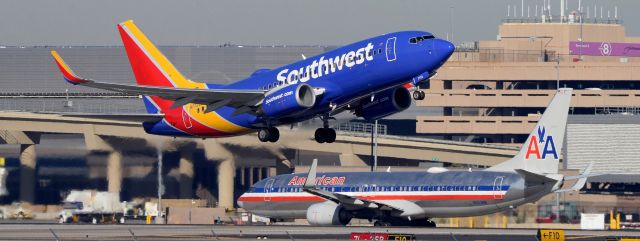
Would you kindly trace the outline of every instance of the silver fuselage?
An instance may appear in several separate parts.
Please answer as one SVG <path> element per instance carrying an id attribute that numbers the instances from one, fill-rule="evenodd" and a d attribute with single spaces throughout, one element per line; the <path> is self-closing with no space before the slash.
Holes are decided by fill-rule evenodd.
<path id="1" fill-rule="evenodd" d="M 317 173 L 316 184 L 320 189 L 378 202 L 389 203 L 410 201 L 418 205 L 424 212 L 419 216 L 426 217 L 457 217 L 483 215 L 501 211 L 526 203 L 535 201 L 551 191 L 556 183 L 539 184 L 527 183 L 519 174 L 512 172 L 472 171 L 446 171 L 440 173 L 418 172 L 354 172 L 332 173 Z M 238 199 L 238 205 L 257 215 L 273 218 L 305 218 L 308 207 L 327 200 L 301 190 L 307 174 L 300 173 L 274 176 L 255 183 L 253 187 Z"/>

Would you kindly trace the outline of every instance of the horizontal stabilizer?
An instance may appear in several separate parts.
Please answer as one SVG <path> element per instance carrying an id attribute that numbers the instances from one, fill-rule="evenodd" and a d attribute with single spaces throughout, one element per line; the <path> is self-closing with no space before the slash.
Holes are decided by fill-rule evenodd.
<path id="1" fill-rule="evenodd" d="M 593 167 L 594 162 L 591 162 L 582 174 L 577 176 L 568 176 L 563 179 L 566 180 L 573 180 L 578 179 L 574 185 L 571 188 L 558 190 L 555 192 L 565 192 L 578 191 L 583 188 L 586 183 L 588 177 L 604 175 L 602 174 L 591 174 L 591 171 Z"/>
<path id="2" fill-rule="evenodd" d="M 525 181 L 530 182 L 546 183 L 549 182 L 556 182 L 557 180 L 547 177 L 543 175 L 538 174 L 521 169 L 516 169 L 515 171 L 522 176 L 525 180 Z"/>

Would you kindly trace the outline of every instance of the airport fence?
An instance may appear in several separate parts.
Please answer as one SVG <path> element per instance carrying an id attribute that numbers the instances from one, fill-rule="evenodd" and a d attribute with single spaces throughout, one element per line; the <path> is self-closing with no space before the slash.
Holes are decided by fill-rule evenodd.
<path id="1" fill-rule="evenodd" d="M 337 125 L 334 127 L 336 131 L 344 132 L 350 134 L 371 134 L 374 129 L 375 128 L 373 123 L 358 122 L 344 122 L 346 123 L 341 123 Z M 378 124 L 377 134 L 380 135 L 387 135 L 387 125 L 382 124 Z"/>

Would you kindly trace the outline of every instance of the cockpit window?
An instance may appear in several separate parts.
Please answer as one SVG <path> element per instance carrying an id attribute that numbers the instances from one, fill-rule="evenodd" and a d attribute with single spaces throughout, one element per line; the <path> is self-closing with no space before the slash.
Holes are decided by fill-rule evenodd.
<path id="1" fill-rule="evenodd" d="M 420 36 L 412 38 L 409 39 L 409 43 L 414 44 L 416 44 L 428 39 L 432 39 L 435 37 L 432 35 L 422 35 L 424 36 Z"/>

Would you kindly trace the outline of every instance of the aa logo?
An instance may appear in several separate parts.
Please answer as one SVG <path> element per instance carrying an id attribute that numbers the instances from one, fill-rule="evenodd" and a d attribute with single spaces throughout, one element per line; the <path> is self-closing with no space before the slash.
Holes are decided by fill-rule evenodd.
<path id="1" fill-rule="evenodd" d="M 552 154 L 554 159 L 558 159 L 558 157 L 553 136 L 549 135 L 545 135 L 546 130 L 544 126 L 539 126 L 536 134 L 532 135 L 530 139 L 529 139 L 527 151 L 524 159 L 528 159 L 532 156 L 534 156 L 538 159 L 546 159 L 546 156 Z"/>

